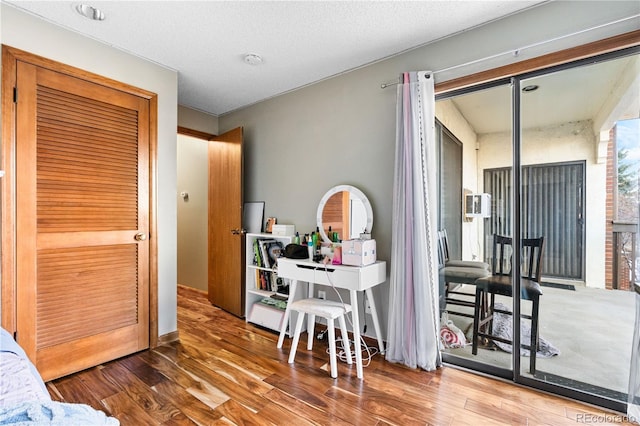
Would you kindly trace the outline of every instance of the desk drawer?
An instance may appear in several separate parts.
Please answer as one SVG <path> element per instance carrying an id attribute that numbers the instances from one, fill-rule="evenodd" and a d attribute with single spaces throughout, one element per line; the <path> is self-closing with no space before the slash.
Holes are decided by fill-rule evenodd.
<path id="1" fill-rule="evenodd" d="M 322 267 L 318 267 L 315 272 L 315 282 L 319 284 L 330 285 L 334 285 L 341 288 L 350 289 L 359 289 L 359 269 L 332 268 L 331 265 L 327 265 L 327 268 Z"/>
<path id="2" fill-rule="evenodd" d="M 300 281 L 313 282 L 314 278 L 315 265 L 297 264 L 295 262 L 287 261 L 278 261 L 278 276 L 282 278 L 294 279 Z"/>

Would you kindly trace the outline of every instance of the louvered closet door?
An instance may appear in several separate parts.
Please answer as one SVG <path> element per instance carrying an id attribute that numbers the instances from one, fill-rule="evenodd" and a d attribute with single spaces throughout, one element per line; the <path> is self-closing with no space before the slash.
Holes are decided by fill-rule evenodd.
<path id="1" fill-rule="evenodd" d="M 148 135 L 149 105 L 145 99 L 18 61 L 17 141 L 16 145 L 17 217 L 17 320 L 18 339 L 47 381 L 149 347 L 148 203 L 149 171 Z"/>

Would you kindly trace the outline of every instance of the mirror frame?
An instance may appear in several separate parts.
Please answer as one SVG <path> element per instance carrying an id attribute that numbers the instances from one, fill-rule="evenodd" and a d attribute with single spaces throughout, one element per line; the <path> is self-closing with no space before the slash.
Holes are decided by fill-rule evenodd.
<path id="1" fill-rule="evenodd" d="M 322 218 L 324 208 L 330 197 L 339 192 L 346 191 L 350 193 L 350 197 L 358 199 L 363 202 L 367 216 L 366 225 L 366 231 L 371 234 L 373 221 L 373 213 L 371 205 L 366 195 L 362 191 L 355 187 L 350 185 L 337 185 L 328 190 L 324 195 L 320 201 L 317 212 L 317 221 L 316 223 L 323 241 L 327 243 L 331 243 L 331 241 L 324 230 Z"/>

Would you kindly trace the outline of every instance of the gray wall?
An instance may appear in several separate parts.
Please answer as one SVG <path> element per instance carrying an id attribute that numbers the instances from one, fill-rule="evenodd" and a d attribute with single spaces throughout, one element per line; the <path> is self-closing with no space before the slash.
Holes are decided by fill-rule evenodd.
<path id="1" fill-rule="evenodd" d="M 351 184 L 361 189 L 370 199 L 374 213 L 373 236 L 377 241 L 379 258 L 389 260 L 391 249 L 392 194 L 394 158 L 396 90 L 392 88 L 380 89 L 380 83 L 395 80 L 402 71 L 439 70 L 561 36 L 639 13 L 639 2 L 552 2 L 388 59 L 219 117 L 220 132 L 243 125 L 245 134 L 245 199 L 266 201 L 265 216 L 276 216 L 279 222 L 296 224 L 296 229 L 304 232 L 314 229 L 317 204 L 326 190 L 337 184 Z M 438 82 L 611 36 L 639 28 L 637 19 L 534 48 L 523 50 L 517 58 L 511 54 L 473 66 L 435 75 Z M 387 283 L 375 289 L 384 329 L 387 323 L 389 287 Z M 370 326 L 367 334 L 373 334 Z"/>

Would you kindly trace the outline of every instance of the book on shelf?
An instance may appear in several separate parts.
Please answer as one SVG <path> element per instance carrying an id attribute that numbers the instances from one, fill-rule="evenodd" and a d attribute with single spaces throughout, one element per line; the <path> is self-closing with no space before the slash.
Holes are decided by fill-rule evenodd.
<path id="1" fill-rule="evenodd" d="M 257 239 L 253 241 L 254 259 L 254 265 L 259 266 L 257 267 L 262 267 L 262 262 L 258 240 L 259 239 Z"/>
<path id="2" fill-rule="evenodd" d="M 261 256 L 262 266 L 266 268 L 272 268 L 268 252 L 268 248 L 270 244 L 277 242 L 275 239 L 258 239 L 258 242 L 260 250 L 259 251 Z"/>
<path id="3" fill-rule="evenodd" d="M 256 283 L 255 287 L 257 290 L 270 291 L 276 292 L 277 288 L 277 276 L 273 271 L 262 270 L 256 269 L 255 274 L 255 283 Z"/>
<path id="4" fill-rule="evenodd" d="M 255 266 L 267 268 L 275 268 L 277 264 L 277 259 L 283 255 L 284 251 L 284 244 L 280 241 L 270 238 L 258 238 L 254 240 L 253 245 L 254 256 L 253 263 Z"/>
<path id="5" fill-rule="evenodd" d="M 277 268 L 277 259 L 283 256 L 284 252 L 284 244 L 280 241 L 276 241 L 266 244 L 266 249 L 270 265 L 272 269 Z"/>

